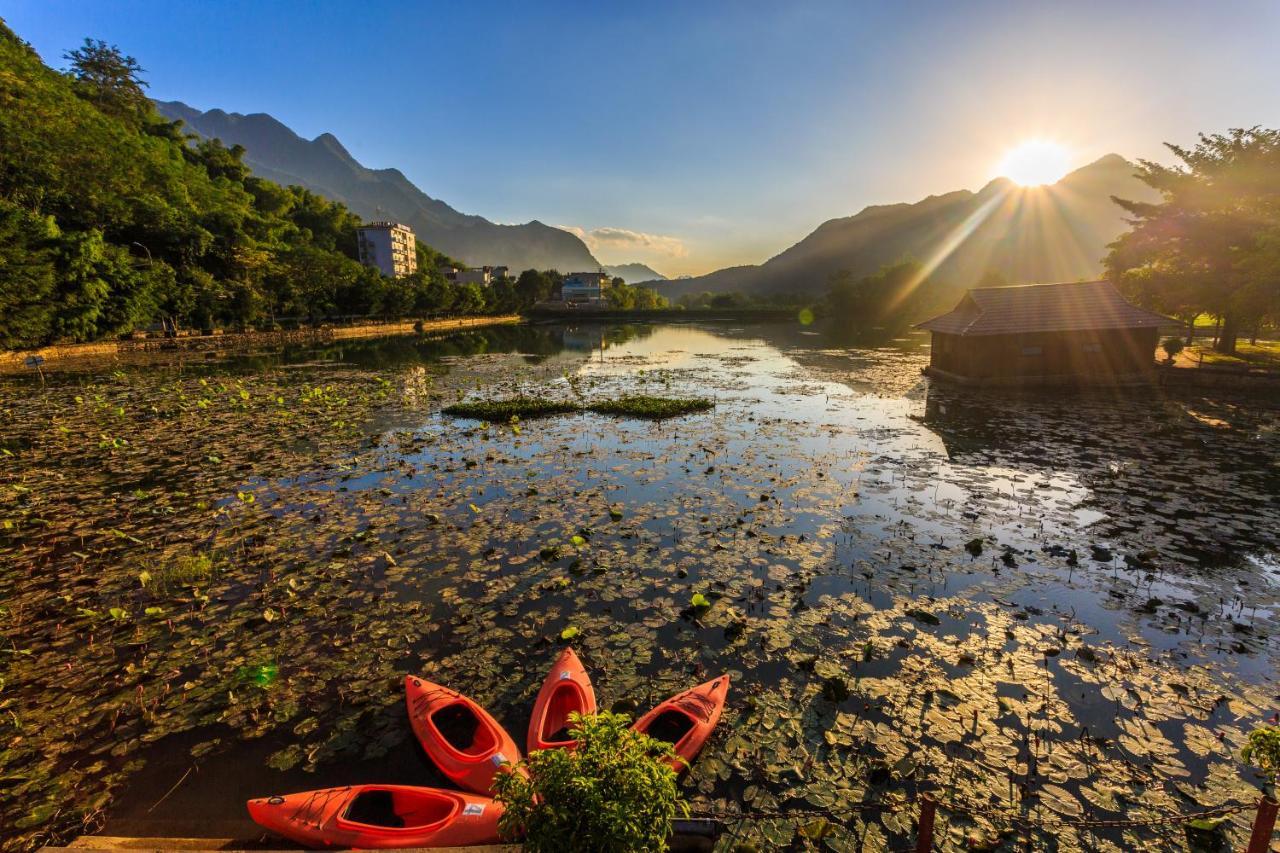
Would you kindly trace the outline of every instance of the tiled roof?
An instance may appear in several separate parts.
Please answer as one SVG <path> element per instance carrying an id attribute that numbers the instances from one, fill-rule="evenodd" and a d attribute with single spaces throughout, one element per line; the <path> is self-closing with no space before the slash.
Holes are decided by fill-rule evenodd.
<path id="1" fill-rule="evenodd" d="M 980 288 L 970 289 L 953 311 L 918 324 L 917 328 L 966 336 L 1062 331 L 1143 328 L 1177 325 L 1178 321 L 1130 304 L 1109 281 L 1095 281 Z"/>

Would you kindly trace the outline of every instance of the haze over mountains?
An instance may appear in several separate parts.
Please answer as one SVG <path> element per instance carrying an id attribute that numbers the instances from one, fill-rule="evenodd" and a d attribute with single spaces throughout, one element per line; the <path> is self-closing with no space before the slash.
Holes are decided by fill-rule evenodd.
<path id="1" fill-rule="evenodd" d="M 1155 201 L 1156 193 L 1134 177 L 1135 165 L 1112 153 L 1044 187 L 1022 188 L 1000 177 L 978 191 L 959 190 L 917 202 L 867 207 L 854 216 L 829 220 L 798 243 L 760 265 L 739 266 L 665 284 L 661 292 L 673 298 L 687 293 L 739 291 L 755 294 L 802 293 L 816 296 L 826 291 L 831 274 L 847 269 L 857 276 L 871 275 L 885 265 L 911 258 L 927 265 L 939 261 L 930 279 L 959 288 L 972 286 L 989 271 L 1001 273 L 1010 283 L 1066 281 L 1098 277 L 1107 245 L 1128 228 L 1121 209 L 1110 197 Z"/>
<path id="2" fill-rule="evenodd" d="M 645 281 L 666 281 L 667 277 L 643 263 L 634 262 L 620 265 L 606 265 L 604 270 L 614 277 L 621 277 L 629 284 Z"/>
<path id="3" fill-rule="evenodd" d="M 390 219 L 409 224 L 422 241 L 452 257 L 474 265 L 505 265 L 516 271 L 532 268 L 568 271 L 595 271 L 601 265 L 578 236 L 537 221 L 519 225 L 499 225 L 476 215 L 466 215 L 415 187 L 398 169 L 369 169 L 358 163 L 332 134 L 325 133 L 308 142 L 270 115 L 259 113 L 245 115 L 214 109 L 203 113 L 181 102 L 156 102 L 156 107 L 166 118 L 183 120 L 191 130 L 203 136 L 220 138 L 228 147 L 239 143 L 246 149 L 244 161 L 256 175 L 284 185 L 300 185 L 345 205 L 365 220 Z"/>
<path id="4" fill-rule="evenodd" d="M 366 219 L 393 219 L 409 223 L 424 242 L 471 265 L 502 264 L 516 271 L 531 268 L 571 271 L 603 269 L 632 283 L 650 282 L 669 297 L 706 291 L 819 296 L 826 291 L 832 275 L 846 269 L 856 276 L 871 275 L 883 266 L 910 258 L 935 267 L 929 281 L 959 289 L 972 285 L 989 272 L 1000 273 L 1011 283 L 1077 280 L 1099 276 L 1107 245 L 1128 227 L 1111 196 L 1155 201 L 1155 192 L 1134 177 L 1135 167 L 1121 156 L 1110 154 L 1045 187 L 1024 188 L 1000 177 L 978 191 L 958 190 L 911 203 L 870 206 L 853 216 L 829 220 L 798 243 L 760 265 L 735 266 L 697 277 L 669 280 L 643 263 L 602 266 L 577 234 L 536 221 L 520 225 L 502 225 L 461 212 L 419 190 L 398 169 L 368 169 L 357 162 L 334 136 L 326 133 L 309 142 L 269 115 L 200 111 L 176 101 L 155 103 L 162 115 L 183 121 L 195 133 L 245 147 L 244 162 L 258 175 L 283 184 L 297 184 L 341 202 Z"/>

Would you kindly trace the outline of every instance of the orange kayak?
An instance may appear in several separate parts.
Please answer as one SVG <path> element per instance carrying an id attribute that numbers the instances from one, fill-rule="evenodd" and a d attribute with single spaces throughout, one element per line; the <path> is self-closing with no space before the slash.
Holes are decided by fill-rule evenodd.
<path id="1" fill-rule="evenodd" d="M 658 705 L 635 723 L 633 729 L 673 744 L 678 755 L 690 763 L 702 748 L 721 716 L 729 685 L 729 677 L 724 675 L 672 697 Z M 686 766 L 673 759 L 670 764 L 678 773 Z"/>
<path id="2" fill-rule="evenodd" d="M 498 822 L 503 807 L 491 799 L 455 791 L 395 785 L 357 785 L 249 800 L 247 806 L 253 820 L 272 832 L 306 846 L 372 849 L 463 846 L 498 842 Z"/>
<path id="3" fill-rule="evenodd" d="M 527 748 L 529 752 L 546 749 L 572 747 L 577 743 L 568 736 L 569 715 L 575 712 L 584 715 L 596 714 L 597 706 L 593 689 L 585 669 L 571 648 L 566 648 L 557 659 L 543 683 L 535 702 L 527 736 Z"/>
<path id="4" fill-rule="evenodd" d="M 405 680 L 406 698 L 411 726 L 426 753 L 446 776 L 461 787 L 477 793 L 489 794 L 494 776 L 505 763 L 516 764 L 522 759 L 519 750 L 510 735 L 478 704 L 461 694 L 420 678 L 409 676 Z"/>

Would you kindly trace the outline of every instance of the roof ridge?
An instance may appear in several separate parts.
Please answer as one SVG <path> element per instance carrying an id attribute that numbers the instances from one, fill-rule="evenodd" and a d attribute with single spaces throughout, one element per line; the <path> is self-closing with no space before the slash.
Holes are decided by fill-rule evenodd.
<path id="1" fill-rule="evenodd" d="M 1114 284 L 1106 279 L 1096 279 L 1085 281 L 1042 282 L 1011 285 L 992 285 L 969 288 L 969 291 L 985 291 L 1016 290 L 1043 287 L 1056 287 L 1074 285 L 1099 284 L 1107 284 L 1114 287 Z"/>

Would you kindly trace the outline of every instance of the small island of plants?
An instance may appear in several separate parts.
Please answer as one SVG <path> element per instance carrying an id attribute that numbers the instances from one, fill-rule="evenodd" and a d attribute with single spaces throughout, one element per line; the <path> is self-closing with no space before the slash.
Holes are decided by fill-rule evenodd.
<path id="1" fill-rule="evenodd" d="M 663 419 L 707 411 L 714 408 L 714 402 L 706 398 L 678 398 L 643 395 L 631 395 L 580 406 L 569 402 L 522 396 L 503 399 L 462 401 L 442 408 L 442 412 L 450 416 L 501 423 L 575 412 L 588 411 L 599 414 L 648 419 Z"/>

